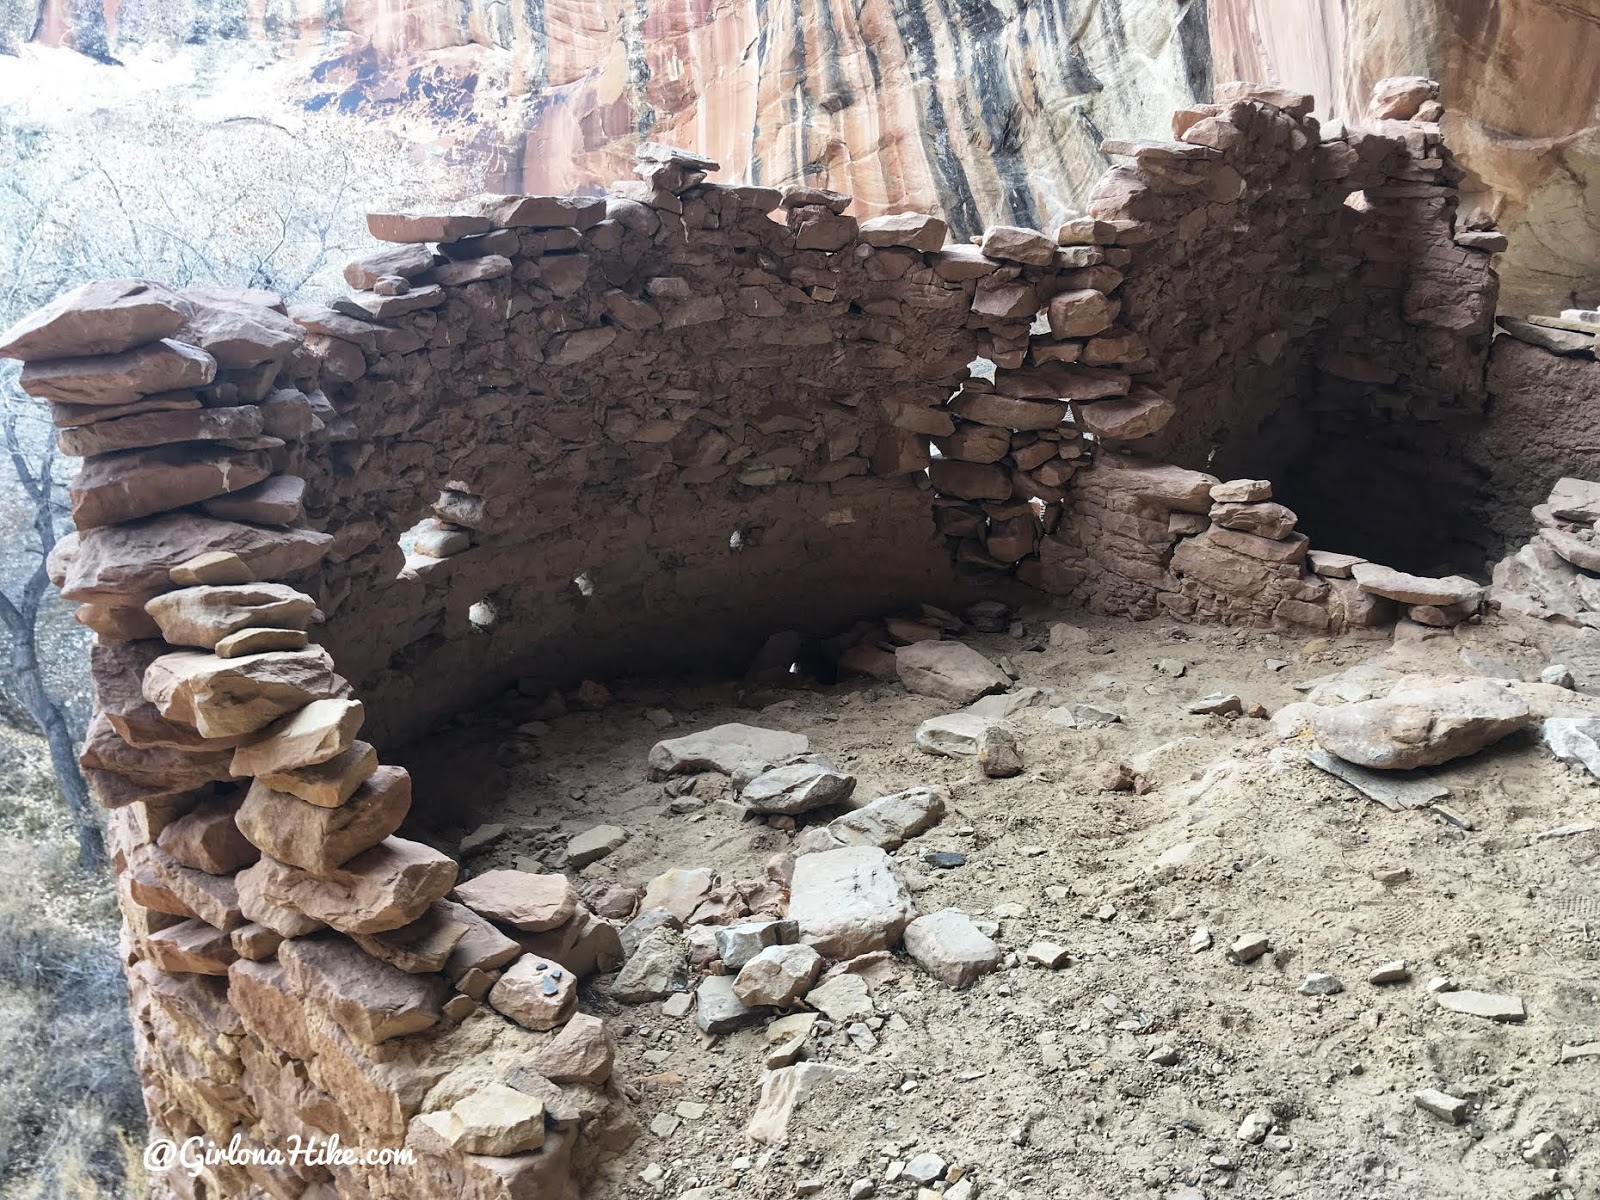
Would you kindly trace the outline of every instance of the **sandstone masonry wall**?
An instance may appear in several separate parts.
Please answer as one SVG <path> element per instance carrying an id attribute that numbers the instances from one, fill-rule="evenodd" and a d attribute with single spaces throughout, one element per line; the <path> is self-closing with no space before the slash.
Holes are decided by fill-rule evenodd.
<path id="1" fill-rule="evenodd" d="M 1091 198 L 1090 212 L 1132 244 L 1125 282 L 1114 292 L 1125 331 L 1147 349 L 1147 358 L 1128 367 L 1134 385 L 1169 396 L 1175 410 L 1150 443 L 1154 456 L 1227 476 L 1246 466 L 1279 465 L 1348 425 L 1436 420 L 1441 412 L 1479 413 L 1496 286 L 1489 256 L 1505 240 L 1496 233 L 1454 228 L 1456 170 L 1439 136 L 1437 88 L 1424 79 L 1380 83 L 1367 128 L 1321 130 L 1308 96 L 1244 84 L 1221 85 L 1217 103 L 1174 114 L 1175 144 L 1107 143 L 1108 152 L 1131 161 L 1108 172 Z M 1202 482 L 1217 478 L 1103 456 L 1076 481 L 1053 535 L 1041 544 L 1037 584 L 1106 611 L 1334 630 L 1384 619 L 1385 606 L 1371 589 L 1350 581 L 1351 555 L 1309 556 L 1292 510 L 1213 507 Z M 1233 489 L 1255 505 L 1271 500 L 1270 485 Z"/>
<path id="2" fill-rule="evenodd" d="M 0 336 L 0 353 L 24 359 L 23 389 L 49 404 L 63 452 L 85 459 L 70 492 L 76 533 L 56 547 L 51 576 L 91 631 L 97 708 L 82 760 L 109 818 L 142 1077 L 157 1130 L 266 1147 L 292 1134 L 414 1149 L 420 1167 L 220 1165 L 200 1183 L 166 1177 L 182 1196 L 561 1197 L 633 1129 L 600 1022 L 576 1012 L 576 979 L 617 965 L 622 912 L 551 874 L 458 885 L 452 858 L 397 835 L 411 803 L 408 776 L 378 761 L 379 745 L 521 679 L 557 684 L 641 666 L 740 665 L 778 629 L 828 635 L 855 618 L 1021 582 L 1114 612 L 1331 630 L 1383 621 L 1398 601 L 1417 619 L 1449 625 L 1476 612 L 1482 593 L 1470 580 L 1418 580 L 1351 556 L 1313 552 L 1264 479 L 1222 480 L 1186 460 L 1226 425 L 1259 423 L 1304 394 L 1358 406 L 1445 393 L 1482 358 L 1476 314 L 1493 276 L 1443 238 L 1450 205 L 1407 175 L 1447 170 L 1427 123 L 1321 139 L 1304 98 L 1236 84 L 1217 108 L 1180 117 L 1180 141 L 1106 147 L 1133 162 L 1110 173 L 1088 215 L 1049 235 L 1002 226 L 974 245 L 946 245 L 943 222 L 913 213 L 855 221 L 844 195 L 706 183 L 716 164 L 672 147 L 646 146 L 636 175 L 601 197 L 480 197 L 450 212 L 373 214 L 369 227 L 388 247 L 347 268 L 350 297 L 286 311 L 276 296 L 123 280 L 85 285 Z M 882 670 L 888 626 L 832 642 L 841 669 Z M 1381 326 L 1390 378 L 1361 381 L 1346 352 Z M 782 911 L 781 887 L 717 896 L 715 912 Z M 1360 246 L 1398 247 L 1420 221 L 1430 252 L 1389 258 Z M 1433 102 L 1427 81 L 1400 81 L 1404 117 Z"/>

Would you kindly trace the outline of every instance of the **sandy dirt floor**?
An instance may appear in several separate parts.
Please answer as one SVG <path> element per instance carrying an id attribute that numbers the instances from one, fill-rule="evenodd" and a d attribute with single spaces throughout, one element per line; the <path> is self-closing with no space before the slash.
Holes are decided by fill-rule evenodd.
<path id="1" fill-rule="evenodd" d="M 1264 633 L 1104 620 L 1044 609 L 1024 612 L 1009 633 L 963 637 L 1046 696 L 1010 719 L 1026 764 L 1015 779 L 984 779 L 971 759 L 938 758 L 915 747 L 917 724 L 953 706 L 871 680 L 792 688 L 618 684 L 603 711 L 575 713 L 524 729 L 534 700 L 473 712 L 404 755 L 421 798 L 444 798 L 416 818 L 414 833 L 449 849 L 482 821 L 506 822 L 511 832 L 469 867 L 563 868 L 566 838 L 602 822 L 625 826 L 629 841 L 574 876 L 640 886 L 670 867 L 713 867 L 725 881 L 756 878 L 797 836 L 720 803 L 675 799 L 645 771 L 655 741 L 732 720 L 800 732 L 858 780 L 854 803 L 919 784 L 946 789 L 951 811 L 894 856 L 923 913 L 953 906 L 997 927 L 1006 962 L 966 991 L 952 991 L 904 959 L 874 976 L 870 1040 L 821 1023 L 806 1056 L 852 1072 L 820 1087 L 793 1116 L 786 1146 L 763 1146 L 744 1137 L 768 1049 L 761 1026 L 714 1038 L 656 1005 L 617 1005 L 600 979 L 585 986 L 583 1006 L 606 1017 L 644 1133 L 591 1191 L 610 1197 L 857 1195 L 916 1195 L 896 1166 L 929 1151 L 950 1164 L 940 1190 L 971 1183 L 980 1197 L 1590 1197 L 1599 1195 L 1600 1057 L 1560 1062 L 1563 1046 L 1600 1041 L 1600 831 L 1541 838 L 1542 832 L 1600 819 L 1595 780 L 1552 759 L 1532 731 L 1431 773 L 1470 831 L 1426 810 L 1391 812 L 1304 761 L 1310 735 L 1281 738 L 1267 718 L 1190 715 L 1189 702 L 1222 691 L 1274 713 L 1341 672 L 1346 697 L 1383 692 L 1400 674 L 1537 676 L 1552 661 L 1572 666 L 1581 690 L 1600 684 L 1600 634 L 1492 622 L 1416 641 L 1357 635 L 1309 641 Z M 1527 1021 L 1506 1025 L 1441 1009 L 1436 981 L 1522 998 Z M 1065 729 L 1047 716 L 1050 707 L 1083 702 L 1121 714 L 1109 728 Z M 1415 1106 L 1414 1093 L 1429 1087 L 1469 1101 L 1465 1122 L 1456 1126 Z M 1104 769 L 1125 761 L 1154 785 L 1145 795 L 1103 789 Z M 1020 960 L 1036 938 L 1065 945 L 1071 962 L 1053 971 Z M 1228 945 L 1246 933 L 1266 934 L 1272 951 L 1246 966 L 1229 960 Z M 1554 1131 L 1572 1157 L 1556 1171 L 1528 1147 Z M 1335 974 L 1345 990 L 1322 998 L 1298 991 L 1309 971 Z M 1405 982 L 1370 984 L 1373 969 L 1398 958 L 1410 969 Z M 1259 1111 L 1272 1128 L 1256 1145 L 1239 1139 L 1240 1124 Z M 941 870 L 926 855 L 958 851 L 965 863 Z M 662 731 L 644 714 L 666 708 L 676 723 Z M 1082 633 L 1049 637 L 1054 622 L 1074 623 Z M 1211 932 L 1210 949 L 1190 949 L 1198 928 Z"/>

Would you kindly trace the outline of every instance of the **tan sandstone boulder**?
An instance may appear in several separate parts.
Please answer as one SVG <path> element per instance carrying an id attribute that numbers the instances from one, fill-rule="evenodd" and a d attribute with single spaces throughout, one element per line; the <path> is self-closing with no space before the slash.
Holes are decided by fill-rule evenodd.
<path id="1" fill-rule="evenodd" d="M 1404 769 L 1435 765 L 1472 754 L 1531 724 L 1534 718 L 1528 704 L 1500 680 L 1481 679 L 1433 686 L 1402 686 L 1383 698 L 1317 709 L 1311 720 L 1312 732 L 1323 749 L 1347 761 L 1376 769 Z"/>
<path id="2" fill-rule="evenodd" d="M 379 766 L 343 806 L 331 808 L 310 804 L 255 780 L 239 809 L 236 822 L 251 842 L 272 858 L 318 875 L 331 876 L 352 859 L 378 845 L 399 828 L 409 809 L 411 797 L 410 777 L 402 767 Z"/>
<path id="3" fill-rule="evenodd" d="M 158 657 L 145 672 L 142 691 L 164 718 L 191 726 L 207 737 L 229 737 L 259 731 L 278 717 L 334 693 L 337 687 L 331 657 L 320 646 L 294 652 L 273 652 L 226 660 L 206 653 L 183 651 Z"/>

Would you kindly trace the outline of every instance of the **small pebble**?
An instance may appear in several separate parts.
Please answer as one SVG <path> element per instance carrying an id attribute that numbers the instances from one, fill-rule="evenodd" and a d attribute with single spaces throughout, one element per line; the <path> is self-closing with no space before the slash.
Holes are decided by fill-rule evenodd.
<path id="1" fill-rule="evenodd" d="M 1264 933 L 1246 933 L 1238 936 L 1229 947 L 1228 955 L 1240 964 L 1252 962 L 1260 957 L 1270 949 L 1270 939 Z"/>
<path id="2" fill-rule="evenodd" d="M 1395 960 L 1382 964 L 1373 970 L 1369 976 L 1369 983 L 1379 985 L 1402 982 L 1410 978 L 1410 972 L 1405 960 Z"/>
<path id="3" fill-rule="evenodd" d="M 1330 996 L 1344 991 L 1343 983 L 1334 975 L 1324 972 L 1310 972 L 1299 987 L 1300 994 L 1311 996 Z"/>

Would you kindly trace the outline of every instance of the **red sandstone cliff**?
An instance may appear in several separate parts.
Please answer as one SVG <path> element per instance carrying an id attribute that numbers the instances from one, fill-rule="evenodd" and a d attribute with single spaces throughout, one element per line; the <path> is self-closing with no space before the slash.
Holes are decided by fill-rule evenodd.
<path id="1" fill-rule="evenodd" d="M 775 185 L 806 181 L 853 193 L 862 216 L 907 206 L 940 212 L 961 235 L 998 220 L 1045 228 L 1077 206 L 1107 164 L 1097 151 L 1102 137 L 1163 135 L 1167 111 L 1193 98 L 1207 99 L 1213 79 L 1250 78 L 1279 82 L 1324 97 L 1325 116 L 1345 117 L 1379 76 L 1422 73 L 1443 81 L 1451 140 L 1469 173 L 1467 206 L 1491 209 L 1514 242 L 1502 265 L 1507 310 L 1552 309 L 1564 301 L 1592 302 L 1600 285 L 1600 33 L 1600 7 L 1543 0 L 1343 0 L 1288 5 L 1269 0 L 1125 0 L 1121 4 L 923 5 L 866 0 L 862 3 L 608 4 L 590 0 L 470 0 L 454 6 L 427 0 L 195 0 L 24 0 L 0 43 L 34 40 L 112 59 L 127 46 L 252 41 L 303 63 L 302 105 L 436 130 L 436 140 L 466 154 L 492 189 L 562 192 L 627 176 L 633 148 L 644 137 L 696 147 L 723 162 L 728 177 Z"/>

